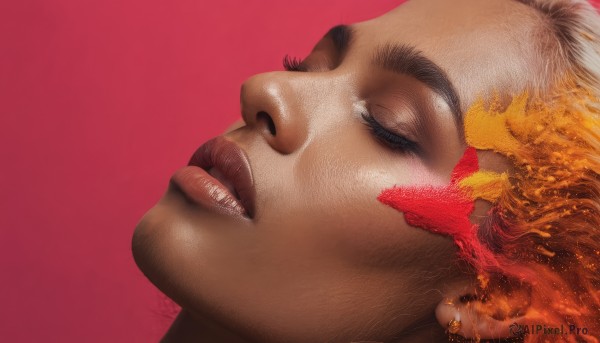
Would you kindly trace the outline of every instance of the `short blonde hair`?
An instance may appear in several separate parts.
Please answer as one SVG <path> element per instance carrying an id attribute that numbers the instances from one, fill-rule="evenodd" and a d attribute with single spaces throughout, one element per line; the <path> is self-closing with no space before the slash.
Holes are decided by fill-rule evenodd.
<path id="1" fill-rule="evenodd" d="M 544 25 L 540 28 L 539 47 L 540 55 L 546 59 L 546 75 L 552 78 L 548 84 L 555 86 L 568 78 L 573 77 L 575 84 L 591 91 L 600 97 L 600 16 L 595 8 L 587 0 L 515 0 L 537 10 Z"/>

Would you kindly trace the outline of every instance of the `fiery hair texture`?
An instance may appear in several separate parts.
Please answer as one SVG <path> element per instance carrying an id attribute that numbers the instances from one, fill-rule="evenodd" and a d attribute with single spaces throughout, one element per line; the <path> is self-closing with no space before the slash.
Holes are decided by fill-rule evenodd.
<path id="1" fill-rule="evenodd" d="M 526 94 L 516 97 L 505 111 L 500 112 L 496 103 L 486 108 L 483 101 L 476 102 L 465 115 L 465 127 L 468 144 L 478 149 L 493 150 L 510 158 L 515 168 L 509 177 L 497 176 L 478 178 L 486 172 L 477 172 L 460 185 L 475 198 L 486 198 L 494 203 L 488 221 L 480 225 L 478 237 L 494 255 L 493 261 L 472 257 L 469 262 L 481 273 L 483 291 L 495 291 L 494 287 L 505 289 L 507 285 L 513 288 L 515 281 L 531 287 L 531 305 L 539 314 L 540 323 L 572 324 L 589 329 L 592 334 L 600 334 L 600 120 L 599 99 L 591 92 L 576 88 L 558 92 L 552 102 L 529 99 Z M 490 197 L 490 180 L 495 180 L 492 188 L 501 189 Z M 497 319 L 507 319 L 508 313 L 496 312 Z M 598 341 L 591 336 L 573 337 L 572 340 L 585 338 L 592 342 Z M 529 336 L 532 341 L 537 337 Z"/>
<path id="2" fill-rule="evenodd" d="M 515 97 L 510 106 L 501 112 L 498 101 L 485 109 L 483 100 L 475 103 L 466 114 L 465 123 L 467 143 L 475 148 L 493 150 L 510 158 L 515 168 L 505 183 L 498 177 L 487 177 L 487 184 L 477 173 L 460 184 L 476 198 L 485 198 L 494 204 L 487 221 L 481 224 L 477 234 L 480 240 L 496 256 L 492 263 L 475 258 L 470 261 L 480 272 L 484 292 L 493 292 L 495 287 L 505 290 L 526 285 L 530 287 L 530 303 L 532 311 L 537 311 L 540 323 L 569 324 L 588 328 L 590 335 L 553 337 L 559 340 L 599 342 L 600 330 L 600 15 L 588 2 L 583 0 L 517 0 L 537 10 L 544 22 L 538 34 L 540 56 L 547 56 L 547 71 L 552 79 L 544 80 L 553 89 L 539 97 L 525 94 Z M 553 338 L 531 335 L 525 338 L 529 342 Z M 496 310 L 497 319 L 507 319 L 512 314 Z M 496 188 L 500 193 L 489 196 L 490 189 Z"/>
<path id="3" fill-rule="evenodd" d="M 443 187 L 394 187 L 382 191 L 378 198 L 381 202 L 403 212 L 406 223 L 432 232 L 452 237 L 458 248 L 458 257 L 470 264 L 478 274 L 479 286 L 476 299 L 492 299 L 481 303 L 480 310 L 497 320 L 510 321 L 526 314 L 527 320 L 559 327 L 573 325 L 587 330 L 592 335 L 555 336 L 554 339 L 569 339 L 573 342 L 599 342 L 595 337 L 600 330 L 600 99 L 590 91 L 573 86 L 556 92 L 552 100 L 531 98 L 526 93 L 516 97 L 506 109 L 502 109 L 499 97 L 487 107 L 483 99 L 472 105 L 465 115 L 465 134 L 469 147 L 453 171 L 450 184 Z M 479 170 L 475 149 L 492 150 L 507 157 L 514 164 L 510 174 Z M 469 221 L 475 199 L 487 200 L 493 204 L 486 221 L 476 226 Z M 527 341 L 548 339 L 548 336 L 528 335 Z"/>

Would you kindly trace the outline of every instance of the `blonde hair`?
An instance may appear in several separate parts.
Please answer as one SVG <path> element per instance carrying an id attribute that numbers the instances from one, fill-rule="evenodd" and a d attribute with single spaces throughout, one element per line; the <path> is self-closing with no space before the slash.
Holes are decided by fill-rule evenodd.
<path id="1" fill-rule="evenodd" d="M 600 94 L 600 16 L 597 11 L 587 0 L 515 0 L 536 10 L 543 23 L 539 31 L 538 48 L 541 56 L 546 56 L 546 74 L 550 79 L 547 85 L 556 86 L 565 81 L 565 76 L 573 77 L 577 86 L 590 90 L 596 95 Z"/>

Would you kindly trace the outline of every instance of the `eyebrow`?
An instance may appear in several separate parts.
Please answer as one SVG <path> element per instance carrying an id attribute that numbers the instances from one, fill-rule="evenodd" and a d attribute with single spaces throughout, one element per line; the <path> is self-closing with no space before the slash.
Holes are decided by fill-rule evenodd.
<path id="1" fill-rule="evenodd" d="M 412 46 L 404 44 L 399 45 L 387 44 L 376 50 L 374 57 L 373 62 L 380 67 L 394 72 L 411 76 L 428 86 L 435 92 L 443 98 L 450 108 L 454 115 L 456 123 L 462 128 L 462 118 L 459 98 L 452 84 L 442 69 L 432 61 L 424 56 L 421 51 Z"/>
<path id="2" fill-rule="evenodd" d="M 415 47 L 407 44 L 386 44 L 376 49 L 373 59 L 373 63 L 379 67 L 393 72 L 410 76 L 425 84 L 444 99 L 454 116 L 455 122 L 461 132 L 463 127 L 462 123 L 463 119 L 460 102 L 457 92 L 444 71 L 438 65 L 428 58 L 419 50 Z M 331 28 L 325 36 L 333 41 L 337 53 L 340 57 L 347 51 L 351 43 L 354 31 L 352 27 L 347 25 L 338 25 Z"/>
<path id="3" fill-rule="evenodd" d="M 325 34 L 324 38 L 330 38 L 333 42 L 335 46 L 337 52 L 340 56 L 345 53 L 348 48 L 350 44 L 351 39 L 353 35 L 353 30 L 350 26 L 346 25 L 338 25 L 333 27 Z"/>

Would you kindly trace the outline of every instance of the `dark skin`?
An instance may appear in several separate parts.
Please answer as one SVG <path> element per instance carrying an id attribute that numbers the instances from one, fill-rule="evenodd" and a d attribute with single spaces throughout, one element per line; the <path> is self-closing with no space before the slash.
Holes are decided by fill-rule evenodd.
<path id="1" fill-rule="evenodd" d="M 501 89 L 508 97 L 534 85 L 527 82 L 543 71 L 537 61 L 532 33 L 541 22 L 532 9 L 511 0 L 413 0 L 376 19 L 352 25 L 352 38 L 342 51 L 331 36 L 324 37 L 302 64 L 302 71 L 280 71 L 256 75 L 243 84 L 241 98 L 243 123 L 225 134 L 248 154 L 256 188 L 256 215 L 248 220 L 216 213 L 185 201 L 182 193 L 170 187 L 160 201 L 140 220 L 133 238 L 133 254 L 140 269 L 158 288 L 185 308 L 162 341 L 167 342 L 330 342 L 373 341 L 421 342 L 444 341 L 444 313 L 434 313 L 448 294 L 459 294 L 473 283 L 473 276 L 457 270 L 454 244 L 450 239 L 407 225 L 401 213 L 375 200 L 382 189 L 396 185 L 446 185 L 451 172 L 466 148 L 458 115 L 477 99 Z M 390 44 L 408 46 L 435 64 L 448 80 L 460 103 L 454 102 L 434 84 L 372 62 L 375 50 Z M 418 145 L 418 150 L 400 149 L 375 136 L 361 115 L 368 111 L 385 129 Z M 505 170 L 506 162 L 496 156 L 480 154 L 482 169 Z M 478 202 L 473 221 L 485 214 L 488 206 Z M 276 135 L 271 132 L 261 111 L 267 113 L 275 125 Z"/>

